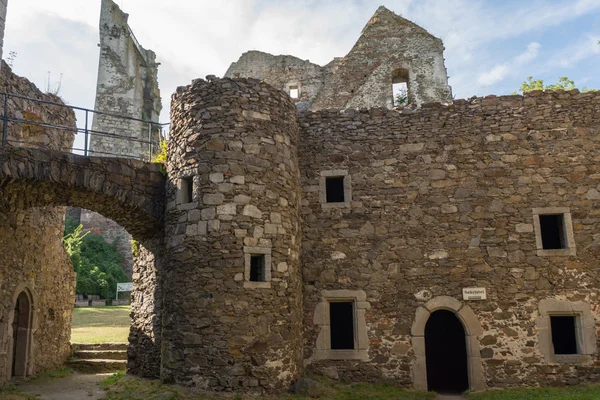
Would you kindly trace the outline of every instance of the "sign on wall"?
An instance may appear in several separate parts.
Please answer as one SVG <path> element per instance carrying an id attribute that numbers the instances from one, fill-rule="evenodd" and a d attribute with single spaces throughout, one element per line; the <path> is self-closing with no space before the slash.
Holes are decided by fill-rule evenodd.
<path id="1" fill-rule="evenodd" d="M 486 300 L 487 298 L 486 288 L 482 288 L 472 287 L 470 288 L 463 288 L 463 300 Z"/>

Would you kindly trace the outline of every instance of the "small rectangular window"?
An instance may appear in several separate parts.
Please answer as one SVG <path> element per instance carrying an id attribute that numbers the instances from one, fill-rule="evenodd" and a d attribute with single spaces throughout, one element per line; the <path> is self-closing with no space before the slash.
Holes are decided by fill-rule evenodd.
<path id="1" fill-rule="evenodd" d="M 344 176 L 340 177 L 327 177 L 325 181 L 326 187 L 326 203 L 341 203 L 345 201 L 344 190 Z"/>
<path id="2" fill-rule="evenodd" d="M 355 348 L 354 341 L 354 306 L 353 302 L 330 302 L 330 319 L 331 349 L 334 350 L 352 350 Z"/>
<path id="3" fill-rule="evenodd" d="M 180 196 L 182 205 L 183 204 L 185 203 L 189 203 L 193 202 L 194 185 L 193 181 L 193 177 L 189 176 L 191 177 L 187 177 L 181 178 L 181 186 L 180 190 L 181 190 Z"/>
<path id="4" fill-rule="evenodd" d="M 250 282 L 266 282 L 265 259 L 265 254 L 260 254 L 258 255 L 251 255 L 250 262 Z"/>
<path id="5" fill-rule="evenodd" d="M 290 97 L 293 99 L 297 99 L 299 96 L 299 91 L 298 86 L 290 86 L 289 91 Z"/>
<path id="6" fill-rule="evenodd" d="M 554 350 L 554 354 L 578 354 L 576 335 L 576 316 L 550 316 L 552 340 Z"/>
<path id="7" fill-rule="evenodd" d="M 539 215 L 543 249 L 567 249 L 564 218 L 563 214 L 552 214 L 550 215 Z"/>

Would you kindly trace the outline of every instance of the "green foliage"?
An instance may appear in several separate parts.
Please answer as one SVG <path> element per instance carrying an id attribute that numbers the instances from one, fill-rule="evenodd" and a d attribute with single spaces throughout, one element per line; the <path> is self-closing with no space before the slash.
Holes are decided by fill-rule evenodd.
<path id="1" fill-rule="evenodd" d="M 65 233 L 63 241 L 66 250 L 70 257 L 77 275 L 77 283 L 76 290 L 77 294 L 90 295 L 98 295 L 106 299 L 114 299 L 117 283 L 130 281 L 122 268 L 122 258 L 117 247 L 119 237 L 112 243 L 107 243 L 102 236 L 82 232 L 83 227 L 79 225 L 73 229 L 74 224 L 71 218 L 67 217 L 65 225 Z"/>
<path id="2" fill-rule="evenodd" d="M 132 253 L 134 257 L 138 257 L 139 255 L 139 242 L 136 240 L 132 239 L 131 242 Z"/>
<path id="3" fill-rule="evenodd" d="M 544 81 L 540 79 L 534 79 L 530 75 L 521 85 L 519 89 L 521 93 L 525 93 L 530 91 L 539 90 L 571 90 L 576 88 L 574 81 L 565 76 L 559 77 L 557 82 L 554 84 L 544 85 Z M 581 90 L 584 92 L 595 91 L 595 89 L 589 89 L 585 87 Z"/>
<path id="4" fill-rule="evenodd" d="M 153 163 L 162 164 L 166 164 L 167 158 L 168 141 L 166 140 L 162 140 L 159 145 L 159 152 L 155 155 L 153 157 L 151 161 Z"/>
<path id="5" fill-rule="evenodd" d="M 560 388 L 524 388 L 516 389 L 494 390 L 470 394 L 466 397 L 470 400 L 537 400 L 535 399 L 544 400 L 595 400 L 600 398 L 600 386 L 596 385 L 589 385 L 585 386 L 579 386 Z"/>
<path id="6" fill-rule="evenodd" d="M 403 106 L 408 105 L 408 93 L 406 89 L 403 89 L 399 90 L 394 99 L 394 106 Z"/>

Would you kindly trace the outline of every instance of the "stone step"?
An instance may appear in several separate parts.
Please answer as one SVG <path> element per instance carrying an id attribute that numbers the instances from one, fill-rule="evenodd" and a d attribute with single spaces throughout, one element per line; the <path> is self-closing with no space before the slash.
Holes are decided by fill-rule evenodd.
<path id="1" fill-rule="evenodd" d="M 84 372 L 92 373 L 96 373 L 120 370 L 126 370 L 127 360 L 99 359 L 73 359 L 68 362 L 68 366 L 76 370 Z"/>
<path id="2" fill-rule="evenodd" d="M 98 344 L 90 343 L 71 343 L 71 348 L 73 352 L 85 350 L 124 350 L 126 351 L 128 347 L 128 343 L 118 342 L 110 342 L 108 343 L 96 343 Z"/>
<path id="3" fill-rule="evenodd" d="M 99 359 L 122 360 L 127 360 L 127 350 L 77 350 L 73 352 L 74 357 L 78 359 L 94 360 Z"/>

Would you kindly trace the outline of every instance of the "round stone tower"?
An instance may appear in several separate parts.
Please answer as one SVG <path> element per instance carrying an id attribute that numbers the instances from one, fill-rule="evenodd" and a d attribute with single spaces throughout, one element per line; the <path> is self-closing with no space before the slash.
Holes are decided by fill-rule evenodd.
<path id="1" fill-rule="evenodd" d="M 302 361 L 302 294 L 299 261 L 299 211 L 300 193 L 297 151 L 299 128 L 295 106 L 287 94 L 255 79 L 195 80 L 192 85 L 179 88 L 173 97 L 167 171 L 169 184 L 165 228 L 167 246 L 164 281 L 164 308 L 161 376 L 164 380 L 214 390 L 241 391 L 258 393 L 287 389 L 300 370 Z"/>

